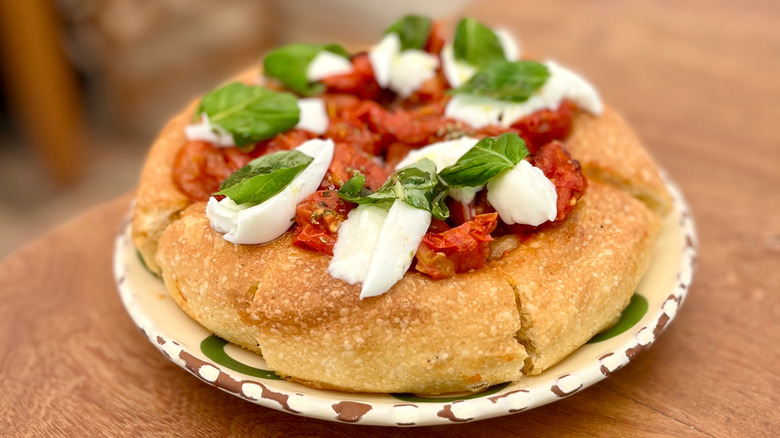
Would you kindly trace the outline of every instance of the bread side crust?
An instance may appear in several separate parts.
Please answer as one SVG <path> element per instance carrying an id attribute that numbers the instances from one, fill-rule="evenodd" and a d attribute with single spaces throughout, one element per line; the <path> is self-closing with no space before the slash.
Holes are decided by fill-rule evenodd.
<path id="1" fill-rule="evenodd" d="M 360 287 L 332 278 L 327 272 L 328 256 L 292 246 L 292 231 L 266 245 L 232 245 L 212 230 L 200 204 L 194 204 L 163 233 L 157 255 L 166 285 L 188 314 L 211 331 L 230 341 L 254 350 L 260 349 L 270 368 L 285 377 L 316 387 L 347 391 L 440 393 L 468 389 L 476 390 L 493 384 L 520 379 L 526 357 L 525 348 L 514 339 L 520 323 L 512 288 L 498 271 L 490 268 L 436 282 L 419 274 L 408 274 L 385 295 L 360 301 Z"/>
<path id="2" fill-rule="evenodd" d="M 638 200 L 616 188 L 592 181 L 579 205 L 563 223 L 539 233 L 510 252 L 496 262 L 515 291 L 523 328 L 518 333 L 518 338 L 526 347 L 529 357 L 525 370 L 529 374 L 538 374 L 560 361 L 599 332 L 613 324 L 627 305 L 648 265 L 653 253 L 654 243 L 661 227 L 662 220 Z"/>
<path id="3" fill-rule="evenodd" d="M 565 143 L 572 156 L 581 163 L 583 171 L 589 179 L 598 180 L 619 188 L 644 202 L 648 207 L 662 217 L 672 210 L 672 201 L 659 172 L 658 168 L 651 156 L 643 146 L 634 131 L 616 111 L 606 105 L 603 114 L 596 116 L 583 112 L 575 116 L 572 133 Z"/>
<path id="4" fill-rule="evenodd" d="M 173 118 L 158 135 L 149 152 L 142 170 L 135 198 L 132 220 L 132 237 L 135 245 L 148 268 L 156 274 L 161 274 L 155 259 L 159 239 L 165 229 L 177 218 L 179 213 L 193 202 L 177 188 L 173 179 L 173 166 L 177 153 L 187 142 L 184 132 L 184 127 L 191 123 L 200 99 L 199 98 L 189 104 L 185 110 Z M 260 68 L 253 68 L 247 70 L 228 82 L 238 81 L 248 84 L 256 83 L 260 75 Z"/>
<path id="5" fill-rule="evenodd" d="M 185 310 L 208 329 L 230 341 L 262 353 L 270 368 L 283 376 L 317 387 L 347 391 L 437 393 L 478 388 L 520 378 L 522 369 L 535 375 L 557 362 L 616 320 L 629 300 L 648 263 L 661 220 L 637 200 L 615 188 L 595 182 L 567 221 L 533 237 L 481 270 L 438 281 L 410 272 L 385 295 L 360 301 L 359 287 L 332 278 L 327 272 L 328 256 L 292 246 L 292 232 L 266 245 L 233 245 L 211 230 L 201 204 L 192 205 L 162 236 L 157 254 L 166 284 Z"/>

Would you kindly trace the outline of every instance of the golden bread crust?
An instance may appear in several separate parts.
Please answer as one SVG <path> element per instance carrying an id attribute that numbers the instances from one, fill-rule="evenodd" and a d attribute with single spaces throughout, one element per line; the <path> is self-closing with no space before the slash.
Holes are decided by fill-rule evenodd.
<path id="1" fill-rule="evenodd" d="M 195 204 L 165 231 L 160 241 L 157 259 L 171 293 L 191 316 L 213 332 L 239 345 L 261 351 L 270 368 L 281 375 L 317 387 L 349 391 L 438 393 L 483 387 L 520 378 L 522 369 L 534 375 L 559 361 L 616 319 L 629 300 L 649 260 L 661 220 L 637 200 L 615 188 L 595 182 L 567 221 L 533 237 L 482 269 L 439 281 L 410 272 L 385 295 L 360 301 L 359 287 L 332 278 L 327 272 L 328 256 L 292 246 L 292 231 L 266 245 L 232 245 L 211 230 L 201 204 Z"/>
<path id="2" fill-rule="evenodd" d="M 538 374 L 561 360 L 596 334 L 614 323 L 628 303 L 651 259 L 654 243 L 661 227 L 661 219 L 642 203 L 617 188 L 597 182 L 591 182 L 579 205 L 565 221 L 537 234 L 533 238 L 507 253 L 495 263 L 515 290 L 522 326 L 517 336 L 527 349 L 529 359 L 525 371 L 530 374 Z"/>
<path id="3" fill-rule="evenodd" d="M 157 259 L 174 297 L 182 297 L 191 316 L 216 334 L 244 346 L 259 346 L 270 368 L 282 375 L 318 387 L 353 391 L 438 393 L 486 386 L 520 378 L 527 353 L 514 337 L 520 326 L 512 288 L 495 269 L 490 268 L 436 282 L 419 274 L 409 274 L 384 295 L 360 301 L 360 287 L 331 278 L 326 270 L 330 257 L 292 246 L 292 231 L 266 245 L 233 245 L 212 231 L 201 204 L 186 209 L 181 219 L 170 226 L 161 237 Z"/>
<path id="4" fill-rule="evenodd" d="M 644 202 L 659 215 L 664 216 L 671 210 L 672 202 L 656 165 L 649 153 L 645 150 L 635 133 L 619 114 L 606 105 L 603 114 L 596 116 L 582 112 L 575 118 L 572 134 L 566 141 L 567 148 L 575 159 L 579 161 L 586 176 L 616 186 Z"/>

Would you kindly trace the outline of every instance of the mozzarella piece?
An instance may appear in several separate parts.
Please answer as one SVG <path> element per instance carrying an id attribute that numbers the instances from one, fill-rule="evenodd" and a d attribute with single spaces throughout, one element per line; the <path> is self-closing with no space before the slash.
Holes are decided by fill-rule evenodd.
<path id="1" fill-rule="evenodd" d="M 297 103 L 300 113 L 299 120 L 295 128 L 307 130 L 318 135 L 322 135 L 327 131 L 329 124 L 329 119 L 324 101 L 319 98 L 300 98 Z"/>
<path id="2" fill-rule="evenodd" d="M 499 125 L 502 118 L 501 116 L 508 103 L 494 99 L 464 94 L 458 94 L 452 97 L 445 108 L 445 116 L 460 120 L 467 123 L 474 128 L 477 129 L 490 125 Z"/>
<path id="3" fill-rule="evenodd" d="M 396 165 L 396 170 L 425 158 L 431 159 L 435 163 L 438 170 L 440 171 L 446 167 L 453 165 L 480 140 L 469 137 L 462 137 L 458 139 L 434 143 L 419 149 L 410 151 L 403 160 Z M 470 187 L 452 188 L 449 195 L 457 201 L 468 204 L 474 199 L 476 195 L 484 186 Z"/>
<path id="4" fill-rule="evenodd" d="M 333 257 L 328 268 L 330 275 L 351 284 L 363 283 L 360 295 L 361 299 L 381 295 L 388 291 L 396 282 L 400 280 L 409 268 L 419 245 L 430 224 L 432 215 L 428 212 L 411 206 L 401 200 L 396 200 L 388 212 L 380 207 L 363 205 L 351 211 L 339 229 Z"/>
<path id="5" fill-rule="evenodd" d="M 361 290 L 360 299 L 381 295 L 388 291 L 394 284 L 400 280 L 409 268 L 411 264 L 417 249 L 429 227 L 432 216 L 430 212 L 413 207 L 402 200 L 396 200 L 390 209 L 379 234 L 366 277 Z"/>
<path id="6" fill-rule="evenodd" d="M 453 43 L 448 43 L 442 48 L 441 57 L 444 74 L 452 88 L 456 88 L 470 79 L 479 69 L 465 62 L 460 61 L 455 58 Z M 502 47 L 506 59 L 510 61 L 514 61 L 518 59 L 520 55 L 520 49 L 514 38 L 508 31 L 500 29 L 493 30 L 498 39 Z"/>
<path id="7" fill-rule="evenodd" d="M 189 140 L 197 140 L 209 142 L 219 147 L 232 147 L 236 145 L 231 134 L 218 125 L 213 125 L 210 123 L 208 115 L 205 112 L 201 114 L 201 121 L 200 123 L 188 125 L 184 127 L 185 137 Z"/>
<path id="8" fill-rule="evenodd" d="M 453 45 L 452 43 L 448 43 L 442 48 L 441 55 L 443 71 L 448 82 L 453 89 L 461 85 L 467 81 L 477 72 L 478 69 L 467 63 L 459 61 L 455 58 Z"/>
<path id="9" fill-rule="evenodd" d="M 603 110 L 603 105 L 596 89 L 587 81 L 577 74 L 551 61 L 545 63 L 551 75 L 543 86 L 526 101 L 518 103 L 508 102 L 490 98 L 461 94 L 454 96 L 450 101 L 445 109 L 445 115 L 465 122 L 475 128 L 479 128 L 490 125 L 498 125 L 504 127 L 509 127 L 520 119 L 541 110 L 549 109 L 554 111 L 565 98 L 573 101 L 578 107 L 595 115 L 601 114 Z"/>
<path id="10" fill-rule="evenodd" d="M 440 171 L 444 168 L 453 165 L 467 152 L 478 143 L 478 139 L 470 137 L 462 137 L 458 139 L 433 143 L 424 147 L 410 151 L 395 167 L 397 169 L 404 167 L 426 158 L 430 159 L 436 164 L 436 168 Z"/>
<path id="11" fill-rule="evenodd" d="M 522 52 L 520 46 L 515 38 L 508 30 L 502 29 L 495 29 L 493 30 L 499 41 L 502 47 L 505 58 L 509 61 L 514 61 L 518 60 Z"/>
<path id="12" fill-rule="evenodd" d="M 426 81 L 434 77 L 439 64 L 438 58 L 422 50 L 410 49 L 402 52 L 400 38 L 396 33 L 388 33 L 380 42 L 369 51 L 369 59 L 372 66 L 377 83 L 384 88 L 388 88 L 397 93 L 401 98 L 408 97 Z"/>
<path id="13" fill-rule="evenodd" d="M 389 33 L 375 46 L 370 49 L 368 55 L 377 83 L 382 87 L 386 89 L 389 84 L 390 72 L 393 59 L 400 51 L 401 44 L 399 36 L 395 33 Z"/>
<path id="14" fill-rule="evenodd" d="M 548 220 L 554 220 L 557 213 L 557 195 L 554 184 L 545 176 L 541 169 L 534 167 L 527 160 L 523 160 L 514 167 L 501 173 L 487 183 L 487 200 L 497 211 L 502 221 L 508 224 L 524 224 L 536 226 Z"/>
<path id="15" fill-rule="evenodd" d="M 307 81 L 316 82 L 324 78 L 331 76 L 351 73 L 354 69 L 349 59 L 326 50 L 321 50 L 311 61 L 307 67 L 306 74 Z"/>
<path id="16" fill-rule="evenodd" d="M 302 171 L 279 193 L 262 203 L 253 206 L 249 204 L 236 205 L 229 197 L 218 201 L 213 197 L 208 200 L 206 214 L 214 231 L 224 233 L 223 238 L 235 244 L 253 244 L 266 243 L 279 237 L 289 228 L 293 221 L 297 204 L 318 188 L 329 166 L 333 156 L 334 144 L 332 140 L 311 139 L 294 150 L 313 157 L 312 162 Z"/>
<path id="17" fill-rule="evenodd" d="M 338 237 L 333 249 L 333 256 L 328 267 L 328 272 L 332 277 L 343 280 L 350 284 L 354 284 L 364 281 L 367 276 L 371 259 L 383 225 L 388 214 L 387 210 L 379 207 L 368 205 L 361 205 L 349 212 L 347 219 L 341 223 L 338 232 Z"/>

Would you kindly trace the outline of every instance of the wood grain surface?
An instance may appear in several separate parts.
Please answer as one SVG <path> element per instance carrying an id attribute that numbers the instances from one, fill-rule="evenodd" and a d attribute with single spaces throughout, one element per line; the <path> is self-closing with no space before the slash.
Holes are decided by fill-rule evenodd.
<path id="1" fill-rule="evenodd" d="M 519 414 L 461 425 L 400 429 L 345 425 L 303 418 L 253 405 L 206 385 L 164 358 L 133 325 L 118 297 L 111 271 L 113 238 L 129 205 L 130 195 L 93 209 L 7 258 L 0 265 L 0 436 L 378 436 L 647 436 L 777 436 L 780 432 L 780 366 L 780 298 L 780 79 L 780 3 L 773 1 L 730 2 L 697 0 L 641 2 L 635 1 L 555 2 L 484 1 L 471 5 L 469 13 L 491 23 L 502 23 L 521 36 L 525 47 L 577 68 L 599 86 L 604 98 L 628 116 L 654 155 L 682 189 L 693 209 L 700 239 L 698 265 L 691 291 L 676 319 L 651 348 L 608 379 L 561 401 Z"/>

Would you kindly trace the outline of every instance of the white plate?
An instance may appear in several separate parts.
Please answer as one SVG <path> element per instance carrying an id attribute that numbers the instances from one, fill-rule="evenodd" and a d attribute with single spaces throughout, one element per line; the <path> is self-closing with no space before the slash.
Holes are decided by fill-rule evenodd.
<path id="1" fill-rule="evenodd" d="M 691 281 L 696 249 L 696 238 L 692 217 L 679 190 L 672 183 L 666 183 L 674 199 L 675 208 L 666 220 L 650 265 L 621 321 L 606 334 L 597 335 L 593 340 L 544 373 L 515 382 L 497 385 L 477 394 L 424 397 L 407 394 L 358 394 L 319 390 L 282 380 L 268 370 L 262 357 L 221 340 L 188 317 L 169 296 L 161 280 L 145 269 L 131 241 L 129 222 L 116 240 L 114 272 L 121 299 L 133 320 L 165 356 L 200 379 L 236 396 L 260 405 L 294 414 L 334 421 L 372 425 L 405 426 L 447 424 L 484 419 L 522 411 L 567 397 L 605 378 L 628 363 L 635 354 L 648 347 L 673 318 L 684 299 Z"/>

